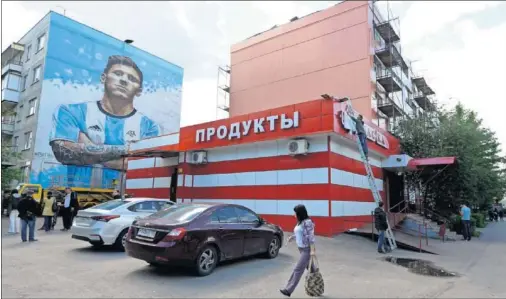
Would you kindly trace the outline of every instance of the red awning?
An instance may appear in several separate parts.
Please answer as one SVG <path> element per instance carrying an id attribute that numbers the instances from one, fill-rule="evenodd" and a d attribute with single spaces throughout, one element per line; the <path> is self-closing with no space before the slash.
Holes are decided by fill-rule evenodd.
<path id="1" fill-rule="evenodd" d="M 421 168 L 422 167 L 433 167 L 450 165 L 456 163 L 456 157 L 435 157 L 433 158 L 416 158 L 409 160 L 407 167 L 408 169 L 413 170 L 417 170 Z"/>

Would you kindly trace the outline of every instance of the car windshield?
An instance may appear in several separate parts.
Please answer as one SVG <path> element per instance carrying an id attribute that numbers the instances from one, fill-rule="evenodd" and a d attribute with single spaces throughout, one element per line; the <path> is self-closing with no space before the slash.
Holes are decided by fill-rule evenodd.
<path id="1" fill-rule="evenodd" d="M 188 222 L 194 219 L 207 209 L 208 207 L 204 206 L 188 205 L 182 205 L 178 206 L 176 205 L 160 211 L 151 215 L 146 218 L 154 218 L 161 219 L 159 218 L 165 219 L 172 223 Z"/>
<path id="2" fill-rule="evenodd" d="M 112 210 L 125 204 L 129 203 L 129 201 L 121 200 L 112 200 L 114 201 L 109 201 L 92 207 L 93 209 L 108 210 Z"/>

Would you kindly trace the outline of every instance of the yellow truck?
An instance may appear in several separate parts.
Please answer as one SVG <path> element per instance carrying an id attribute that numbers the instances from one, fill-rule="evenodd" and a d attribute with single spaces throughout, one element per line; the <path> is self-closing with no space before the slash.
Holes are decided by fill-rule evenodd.
<path id="1" fill-rule="evenodd" d="M 81 209 L 85 209 L 96 205 L 113 199 L 113 193 L 114 189 L 90 188 L 72 187 L 72 190 L 77 193 L 78 197 L 78 201 Z M 64 196 L 65 187 L 52 187 L 44 189 L 40 184 L 21 183 L 16 188 L 21 195 L 31 189 L 34 192 L 33 197 L 36 201 L 40 203 L 41 198 L 47 198 L 47 191 L 52 191 L 57 200 L 62 201 Z"/>

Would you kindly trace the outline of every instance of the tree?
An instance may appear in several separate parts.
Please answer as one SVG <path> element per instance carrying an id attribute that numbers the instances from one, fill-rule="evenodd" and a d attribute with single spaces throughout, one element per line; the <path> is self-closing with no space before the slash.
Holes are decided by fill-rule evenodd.
<path id="1" fill-rule="evenodd" d="M 396 133 L 401 139 L 401 146 L 403 151 L 410 156 L 419 158 L 443 156 L 456 156 L 457 164 L 453 167 L 447 168 L 431 181 L 423 180 L 416 172 L 405 175 L 409 184 L 419 186 L 420 181 L 424 186 L 424 198 L 426 203 L 438 211 L 447 214 L 454 213 L 461 203 L 466 201 L 476 208 L 485 209 L 498 198 L 503 198 L 506 192 L 506 172 L 504 166 L 506 159 L 500 155 L 500 145 L 494 133 L 490 129 L 483 127 L 482 122 L 475 112 L 464 108 L 460 103 L 452 109 L 437 107 L 435 113 L 401 121 L 397 128 Z M 434 177 L 438 171 L 429 171 L 427 177 Z"/>
<path id="2" fill-rule="evenodd" d="M 5 142 L 2 142 L 1 149 L 2 170 L 1 173 L 1 186 L 2 190 L 8 189 L 12 180 L 20 180 L 22 174 L 20 168 L 9 167 L 5 167 L 3 163 L 10 161 L 14 161 L 19 158 L 19 153 L 14 152 L 11 146 L 5 145 Z"/>

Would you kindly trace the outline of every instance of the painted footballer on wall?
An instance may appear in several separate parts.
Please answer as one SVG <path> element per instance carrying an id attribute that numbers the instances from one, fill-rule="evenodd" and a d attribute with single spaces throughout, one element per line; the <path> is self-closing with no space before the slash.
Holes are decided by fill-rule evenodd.
<path id="1" fill-rule="evenodd" d="M 183 70 L 179 67 L 90 28 L 57 14 L 52 14 L 40 107 L 39 125 L 37 129 L 35 149 L 36 155 L 31 171 L 31 182 L 39 183 L 46 187 L 53 185 L 66 185 L 78 187 L 113 188 L 124 166 L 122 156 L 127 152 L 129 143 L 148 138 L 179 131 L 181 104 L 181 91 Z"/>

